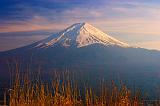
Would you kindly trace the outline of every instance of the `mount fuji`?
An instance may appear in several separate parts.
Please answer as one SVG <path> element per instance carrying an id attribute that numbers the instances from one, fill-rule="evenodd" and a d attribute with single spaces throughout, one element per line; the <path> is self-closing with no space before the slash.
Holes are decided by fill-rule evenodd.
<path id="1" fill-rule="evenodd" d="M 129 45 L 118 40 L 110 36 L 109 36 L 103 32 L 98 29 L 87 23 L 78 23 L 71 26 L 63 31 L 60 32 L 50 37 L 39 42 L 38 43 L 35 47 L 46 48 L 53 46 L 52 47 L 57 44 L 60 44 L 65 47 L 74 46 L 78 47 L 78 48 L 91 45 L 94 44 L 101 44 L 106 46 L 113 45 L 119 46 L 122 47 L 129 47 Z"/>
<path id="2" fill-rule="evenodd" d="M 89 24 L 87 23 L 77 23 L 59 32 L 39 41 L 24 47 L 18 48 L 0 53 L 0 82 L 5 82 L 6 79 L 9 79 L 9 72 L 6 63 L 6 59 L 10 62 L 16 59 L 21 63 L 23 68 L 28 66 L 28 64 L 32 64 L 33 72 L 37 67 L 41 67 L 42 72 L 45 76 L 49 77 L 50 73 L 54 70 L 60 71 L 63 70 L 67 70 L 77 72 L 81 72 L 82 76 L 82 79 L 89 79 L 93 81 L 102 78 L 107 79 L 122 80 L 131 86 L 135 83 L 137 87 L 147 91 L 154 97 L 155 92 L 153 93 L 156 87 L 160 84 L 159 79 L 160 81 L 160 51 L 150 50 L 132 46 L 124 42 L 118 40 L 110 36 Z"/>

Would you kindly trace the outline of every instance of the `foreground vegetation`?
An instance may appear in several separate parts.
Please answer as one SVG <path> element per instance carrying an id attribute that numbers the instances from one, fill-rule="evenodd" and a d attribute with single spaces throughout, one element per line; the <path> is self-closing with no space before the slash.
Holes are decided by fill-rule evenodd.
<path id="1" fill-rule="evenodd" d="M 65 74 L 67 77 L 63 77 L 63 78 L 56 74 L 55 75 L 52 82 L 46 83 L 45 83 L 39 80 L 29 80 L 29 79 L 28 75 L 24 74 L 22 78 L 20 78 L 20 74 L 16 74 L 14 84 L 12 88 L 8 90 L 9 96 L 9 100 L 8 102 L 10 106 L 144 106 L 143 100 L 140 97 L 140 93 L 138 92 L 133 96 L 130 91 L 126 86 L 122 85 L 120 89 L 112 82 L 112 86 L 110 87 L 105 86 L 105 84 L 103 84 L 103 81 L 97 89 L 99 89 L 98 93 L 90 88 L 85 86 L 80 89 L 77 84 L 76 84 L 72 82 L 74 81 L 67 76 L 70 76 Z M 6 94 L 5 92 L 4 99 L 4 105 L 6 105 Z"/>
<path id="2" fill-rule="evenodd" d="M 141 98 L 140 93 L 139 91 L 132 93 L 125 85 L 121 83 L 121 86 L 116 86 L 116 84 L 112 81 L 111 85 L 109 87 L 103 80 L 99 82 L 99 83 L 95 90 L 93 87 L 78 85 L 71 74 L 68 72 L 57 73 L 55 72 L 52 78 L 52 81 L 46 81 L 45 83 L 43 79 L 43 81 L 39 78 L 35 78 L 35 79 L 30 77 L 29 74 L 20 74 L 18 67 L 16 73 L 14 76 L 14 80 L 12 80 L 13 83 L 11 88 L 4 93 L 4 106 L 8 105 L 11 106 L 146 106 L 145 101 Z M 155 106 L 159 106 L 159 102 L 155 103 Z"/>

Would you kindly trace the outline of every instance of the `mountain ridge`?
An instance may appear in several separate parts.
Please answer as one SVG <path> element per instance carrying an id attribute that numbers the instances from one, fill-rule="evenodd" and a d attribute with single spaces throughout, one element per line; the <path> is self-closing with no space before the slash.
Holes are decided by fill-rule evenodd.
<path id="1" fill-rule="evenodd" d="M 39 48 L 47 48 L 53 46 L 58 43 L 65 47 L 68 47 L 74 45 L 78 48 L 86 46 L 93 44 L 102 44 L 106 46 L 113 45 L 119 46 L 122 47 L 132 47 L 129 44 L 122 42 L 110 36 L 98 29 L 91 25 L 87 23 L 78 23 L 74 24 L 62 31 L 57 33 L 57 34 L 52 35 L 49 37 L 38 42 L 38 44 L 34 47 Z"/>

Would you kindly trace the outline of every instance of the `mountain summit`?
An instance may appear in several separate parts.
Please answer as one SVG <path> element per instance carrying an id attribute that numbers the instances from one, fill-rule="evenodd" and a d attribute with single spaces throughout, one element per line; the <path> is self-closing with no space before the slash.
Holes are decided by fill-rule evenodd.
<path id="1" fill-rule="evenodd" d="M 129 47 L 129 45 L 114 38 L 110 36 L 98 29 L 91 25 L 87 23 L 76 23 L 62 31 L 50 36 L 51 37 L 49 37 L 38 42 L 36 46 L 34 47 L 41 48 L 46 48 L 51 47 L 57 44 L 59 44 L 65 47 L 74 46 L 79 47 L 77 48 L 87 46 L 93 44 L 101 44 L 107 46 L 112 45 L 123 47 Z"/>

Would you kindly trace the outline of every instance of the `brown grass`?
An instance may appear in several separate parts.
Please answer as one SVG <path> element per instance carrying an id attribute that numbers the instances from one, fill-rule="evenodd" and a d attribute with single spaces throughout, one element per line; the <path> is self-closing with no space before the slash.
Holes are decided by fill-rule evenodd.
<path id="1" fill-rule="evenodd" d="M 116 86 L 114 82 L 112 82 L 112 87 L 107 87 L 103 82 L 100 87 L 99 85 L 98 87 L 100 90 L 98 95 L 92 88 L 88 87 L 84 87 L 84 89 L 80 90 L 77 85 L 77 84 L 73 83 L 74 81 L 68 77 L 69 75 L 65 73 L 62 78 L 61 76 L 56 73 L 53 79 L 55 79 L 50 83 L 45 83 L 39 80 L 34 81 L 29 79 L 29 77 L 27 74 L 21 75 L 18 73 L 16 73 L 14 82 L 13 86 L 9 91 L 9 105 L 12 106 L 144 106 L 143 102 L 140 97 L 138 91 L 135 96 L 132 96 L 131 92 L 123 83 L 120 89 Z M 4 105 L 6 105 L 6 92 L 4 95 Z M 19 78 L 22 77 L 23 75 L 23 78 Z"/>
<path id="2" fill-rule="evenodd" d="M 30 78 L 30 77 L 29 73 L 25 74 L 20 74 L 20 70 L 18 64 L 16 64 L 15 71 L 16 75 L 10 75 L 15 79 L 11 79 L 11 82 L 14 82 L 11 88 L 4 93 L 4 106 L 7 104 L 10 106 L 146 106 L 140 96 L 140 92 L 138 90 L 133 96 L 133 93 L 123 84 L 122 83 L 120 87 L 117 87 L 113 80 L 111 86 L 108 87 L 104 82 L 106 81 L 100 81 L 100 83 L 96 90 L 91 87 L 87 86 L 81 87 L 76 82 L 73 75 L 69 71 L 60 73 L 55 72 L 54 74 L 51 82 L 45 82 L 40 80 L 39 78 L 35 79 Z M 155 106 L 159 106 L 158 104 Z M 98 92 L 96 91 L 99 90 Z"/>

